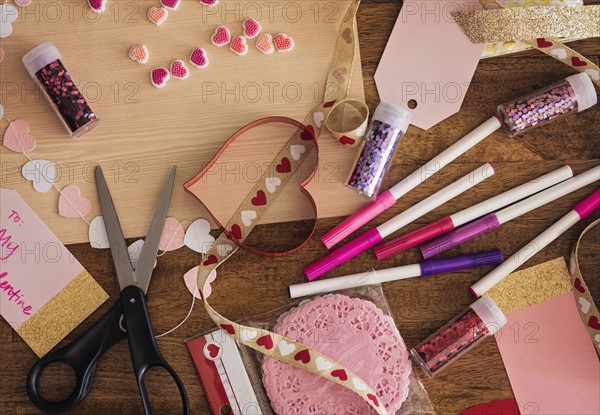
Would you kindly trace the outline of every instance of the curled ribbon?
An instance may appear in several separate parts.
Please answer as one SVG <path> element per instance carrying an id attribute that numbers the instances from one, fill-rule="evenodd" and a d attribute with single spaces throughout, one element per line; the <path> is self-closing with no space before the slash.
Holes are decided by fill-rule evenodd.
<path id="1" fill-rule="evenodd" d="M 357 40 L 355 24 L 356 13 L 361 0 L 353 0 L 341 23 L 333 59 L 330 67 L 326 91 L 332 91 L 306 117 L 300 129 L 289 140 L 275 159 L 274 163 L 286 156 L 290 162 L 290 172 L 274 177 L 270 177 L 274 169 L 267 169 L 263 177 L 256 184 L 206 255 L 199 268 L 197 281 L 205 309 L 211 318 L 221 329 L 240 343 L 261 353 L 318 375 L 338 384 L 359 395 L 379 414 L 385 414 L 386 410 L 371 387 L 350 370 L 312 348 L 270 331 L 241 325 L 228 319 L 217 312 L 208 302 L 204 294 L 205 286 L 208 275 L 232 255 L 244 241 L 266 209 L 275 199 L 289 178 L 308 156 L 308 152 L 297 158 L 290 157 L 292 146 L 316 140 L 325 127 L 343 144 L 357 145 L 366 130 L 368 118 L 368 108 L 364 102 L 355 100 L 347 100 Z M 361 115 L 361 120 L 355 128 L 349 131 L 342 131 L 342 116 L 345 105 L 350 105 L 356 108 Z M 270 196 L 265 206 L 259 209 L 253 207 L 251 201 L 258 191 L 268 192 Z M 241 221 L 242 213 L 248 209 L 255 209 L 257 216 L 248 226 Z M 331 367 L 319 370 L 315 362 L 319 356 L 331 362 Z M 340 370 L 346 371 L 346 377 L 332 376 Z M 319 112 L 323 114 L 323 121 L 313 115 Z M 294 345 L 294 352 L 288 352 L 288 345 Z M 255 123 L 243 128 L 251 128 Z M 297 123 L 292 120 L 284 122 Z"/>

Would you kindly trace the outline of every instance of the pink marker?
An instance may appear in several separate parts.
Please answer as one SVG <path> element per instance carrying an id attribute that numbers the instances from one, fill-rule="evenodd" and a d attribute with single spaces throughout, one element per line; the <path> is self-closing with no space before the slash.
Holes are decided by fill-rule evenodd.
<path id="1" fill-rule="evenodd" d="M 492 164 L 486 163 L 457 181 L 437 192 L 386 222 L 375 228 L 371 228 L 360 236 L 322 258 L 304 269 L 307 279 L 311 281 L 328 271 L 343 263 L 376 244 L 386 237 L 467 190 L 495 174 Z"/>
<path id="2" fill-rule="evenodd" d="M 515 270 L 577 223 L 584 219 L 600 206 L 600 189 L 598 189 L 578 204 L 567 214 L 505 261 L 473 285 L 471 287 L 471 292 L 474 296 L 479 297 Z"/>
<path id="3" fill-rule="evenodd" d="M 396 201 L 497 130 L 501 127 L 506 134 L 511 137 L 541 125 L 553 122 L 558 118 L 566 115 L 584 111 L 598 103 L 594 85 L 589 76 L 585 73 L 575 74 L 561 81 L 522 97 L 517 98 L 498 107 L 496 116 L 489 119 L 420 168 L 389 189 L 383 192 L 373 201 L 349 217 L 323 236 L 321 240 L 328 249 L 332 247 L 372 219 L 395 204 Z"/>
<path id="4" fill-rule="evenodd" d="M 402 251 L 411 248 L 450 231 L 462 225 L 541 191 L 572 177 L 573 173 L 572 169 L 567 165 L 496 196 L 449 216 L 444 217 L 430 224 L 417 229 L 398 238 L 382 243 L 372 249 L 378 260 L 382 260 Z"/>

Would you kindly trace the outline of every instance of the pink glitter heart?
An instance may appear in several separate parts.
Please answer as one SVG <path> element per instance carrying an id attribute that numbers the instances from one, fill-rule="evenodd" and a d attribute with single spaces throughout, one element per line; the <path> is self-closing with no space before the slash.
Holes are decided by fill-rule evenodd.
<path id="1" fill-rule="evenodd" d="M 152 69 L 151 76 L 151 81 L 153 85 L 157 88 L 163 88 L 168 80 L 170 79 L 170 75 L 168 70 L 164 67 L 160 67 L 153 70 Z"/>
<path id="2" fill-rule="evenodd" d="M 78 218 L 81 216 L 85 217 L 91 211 L 91 201 L 82 196 L 79 187 L 75 185 L 66 185 L 61 191 L 58 203 L 58 209 L 59 215 L 68 218 Z"/>
<path id="3" fill-rule="evenodd" d="M 219 47 L 223 46 L 229 43 L 231 39 L 231 37 L 230 32 L 228 28 L 224 26 L 220 26 L 216 28 L 214 33 L 211 37 L 211 43 L 216 46 Z"/>
<path id="4" fill-rule="evenodd" d="M 159 250 L 164 251 L 172 251 L 180 248 L 184 246 L 184 239 L 185 233 L 182 226 L 181 222 L 177 219 L 173 217 L 168 217 L 165 221 L 162 233 L 160 238 L 159 245 Z"/>
<path id="5" fill-rule="evenodd" d="M 91 9 L 95 12 L 100 12 L 104 11 L 106 2 L 106 0 L 88 0 L 89 5 Z"/>
<path id="6" fill-rule="evenodd" d="M 197 281 L 199 266 L 197 266 L 187 271 L 184 275 L 184 282 L 190 293 L 194 295 L 197 299 L 202 300 L 199 290 L 197 288 Z M 217 270 L 212 270 L 206 280 L 204 288 L 204 294 L 206 298 L 209 297 L 212 291 L 211 283 L 215 281 L 217 277 Z"/>
<path id="7" fill-rule="evenodd" d="M 196 48 L 192 53 L 190 57 L 190 63 L 196 67 L 199 68 L 204 68 L 208 66 L 208 59 L 206 53 L 206 51 L 202 48 Z"/>
<path id="8" fill-rule="evenodd" d="M 3 145 L 10 150 L 19 153 L 27 153 L 34 150 L 36 146 L 36 142 L 35 137 L 29 134 L 29 126 L 28 122 L 22 119 L 18 119 L 13 121 L 6 130 L 3 141 Z"/>
<path id="9" fill-rule="evenodd" d="M 260 24 L 257 20 L 250 18 L 244 20 L 243 25 L 243 35 L 248 38 L 253 38 L 257 36 L 260 32 L 261 30 L 261 26 Z"/>
<path id="10" fill-rule="evenodd" d="M 180 3 L 181 0 L 161 0 L 161 5 L 168 9 L 175 10 L 179 7 Z"/>
<path id="11" fill-rule="evenodd" d="M 189 71 L 185 64 L 182 60 L 175 60 L 171 65 L 171 73 L 173 77 L 173 78 L 182 80 L 187 78 L 189 75 Z"/>
<path id="12" fill-rule="evenodd" d="M 200 0 L 201 3 L 207 6 L 213 6 L 217 4 L 218 4 L 219 0 Z"/>

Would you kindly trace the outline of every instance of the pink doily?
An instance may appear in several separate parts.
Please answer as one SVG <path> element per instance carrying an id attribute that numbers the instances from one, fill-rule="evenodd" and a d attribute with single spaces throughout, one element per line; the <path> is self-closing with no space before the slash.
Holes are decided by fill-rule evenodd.
<path id="1" fill-rule="evenodd" d="M 372 387 L 388 412 L 394 414 L 407 397 L 411 367 L 408 351 L 391 317 L 385 315 L 373 302 L 341 295 L 330 295 L 303 302 L 300 306 L 281 316 L 274 331 L 313 348 L 353 371 Z M 349 390 L 317 375 L 266 356 L 262 365 L 264 385 L 275 413 L 288 415 L 345 414 L 369 414 L 374 412 L 363 399 Z"/>

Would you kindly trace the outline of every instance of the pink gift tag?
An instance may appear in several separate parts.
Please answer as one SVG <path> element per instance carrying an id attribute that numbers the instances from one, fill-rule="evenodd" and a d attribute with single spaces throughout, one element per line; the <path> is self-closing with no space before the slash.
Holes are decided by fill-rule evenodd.
<path id="1" fill-rule="evenodd" d="M 375 75 L 377 88 L 382 101 L 409 108 L 409 102 L 415 100 L 410 104 L 415 104 L 411 124 L 426 130 L 459 111 L 485 45 L 472 43 L 453 20 L 452 13 L 480 10 L 479 1 L 458 1 L 430 0 L 422 1 L 406 0 L 393 30 Z"/>

